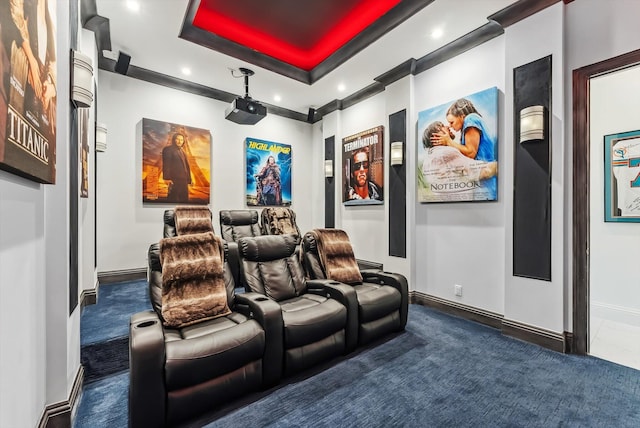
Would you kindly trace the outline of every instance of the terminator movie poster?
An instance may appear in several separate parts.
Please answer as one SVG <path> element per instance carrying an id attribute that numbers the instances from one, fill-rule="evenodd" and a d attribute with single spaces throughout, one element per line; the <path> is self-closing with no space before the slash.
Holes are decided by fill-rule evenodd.
<path id="1" fill-rule="evenodd" d="M 498 147 L 498 89 L 493 87 L 420 112 L 418 116 L 417 133 L 417 189 L 418 201 L 426 203 L 437 202 L 497 201 Z"/>
<path id="2" fill-rule="evenodd" d="M 247 138 L 245 142 L 246 154 L 246 200 L 248 206 L 290 206 L 292 201 L 291 188 L 291 171 L 292 159 L 291 146 L 289 145 L 251 138 Z"/>
<path id="3" fill-rule="evenodd" d="M 210 198 L 211 135 L 209 130 L 144 118 L 142 122 L 142 182 L 143 202 L 150 203 L 205 205 L 209 203 Z"/>
<path id="4" fill-rule="evenodd" d="M 57 95 L 56 68 L 56 0 L 13 0 L 0 2 L 0 168 L 41 183 L 54 184 L 56 176 L 56 106 Z"/>
<path id="5" fill-rule="evenodd" d="M 384 144 L 383 140 L 384 134 L 384 126 L 380 126 L 343 138 L 342 143 L 343 205 L 357 205 L 384 204 Z"/>

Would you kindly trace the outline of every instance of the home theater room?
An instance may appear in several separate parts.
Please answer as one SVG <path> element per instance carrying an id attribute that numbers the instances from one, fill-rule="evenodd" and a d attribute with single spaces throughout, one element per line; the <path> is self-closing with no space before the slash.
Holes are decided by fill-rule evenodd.
<path id="1" fill-rule="evenodd" d="M 115 427 L 640 427 L 640 284 L 637 278 L 640 225 L 640 0 L 0 0 L 0 427 L 76 428 Z"/>

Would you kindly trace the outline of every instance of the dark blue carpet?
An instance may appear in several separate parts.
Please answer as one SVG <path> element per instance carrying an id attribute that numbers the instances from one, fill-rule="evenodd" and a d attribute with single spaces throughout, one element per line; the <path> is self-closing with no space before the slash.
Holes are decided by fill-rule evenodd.
<path id="1" fill-rule="evenodd" d="M 185 426 L 192 427 L 391 427 L 640 427 L 640 372 L 595 358 L 561 354 L 501 335 L 497 330 L 417 305 L 410 305 L 407 331 L 388 340 L 310 372 L 286 380 L 271 390 L 255 393 L 234 402 L 225 404 Z M 85 385 L 74 427 L 125 427 L 127 423 L 127 401 L 128 373 L 124 372 Z"/>
<path id="2" fill-rule="evenodd" d="M 146 280 L 135 281 L 107 284 L 99 286 L 97 304 L 87 306 L 83 309 L 81 317 L 81 345 L 87 345 L 93 343 L 107 341 L 119 337 L 128 336 L 129 320 L 131 315 L 144 310 L 151 309 L 148 293 L 148 288 Z"/>

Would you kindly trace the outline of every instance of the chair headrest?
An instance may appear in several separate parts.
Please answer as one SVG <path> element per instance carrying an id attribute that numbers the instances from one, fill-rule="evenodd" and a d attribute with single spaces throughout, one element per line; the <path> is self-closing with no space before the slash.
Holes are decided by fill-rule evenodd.
<path id="1" fill-rule="evenodd" d="M 226 225 L 234 226 L 239 225 L 249 225 L 258 223 L 258 212 L 255 210 L 220 210 L 220 223 Z"/>
<path id="2" fill-rule="evenodd" d="M 169 209 L 171 210 L 165 210 L 164 213 L 163 220 L 165 224 L 170 226 L 175 227 L 175 213 L 173 209 Z"/>
<path id="3" fill-rule="evenodd" d="M 296 249 L 297 238 L 292 235 L 264 235 L 253 237 L 247 237 L 239 239 L 238 246 L 240 251 L 241 257 L 247 260 L 263 262 L 285 258 L 289 257 L 295 253 Z"/>
<path id="4" fill-rule="evenodd" d="M 311 232 L 307 232 L 303 237 L 302 243 L 304 251 L 313 253 L 317 254 L 318 252 L 316 237 L 315 233 Z"/>

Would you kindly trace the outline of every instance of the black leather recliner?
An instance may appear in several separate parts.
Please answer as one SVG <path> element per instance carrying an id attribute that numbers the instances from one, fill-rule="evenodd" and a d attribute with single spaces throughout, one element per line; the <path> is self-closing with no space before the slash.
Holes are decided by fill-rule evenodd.
<path id="1" fill-rule="evenodd" d="M 221 234 L 222 238 L 227 242 L 229 250 L 229 263 L 234 280 L 238 286 L 243 286 L 248 290 L 246 286 L 243 282 L 239 272 L 240 267 L 240 263 L 237 242 L 240 238 L 259 236 L 262 234 L 259 222 L 258 210 L 221 210 L 219 214 Z"/>
<path id="2" fill-rule="evenodd" d="M 265 295 L 278 304 L 282 311 L 283 324 L 284 368 L 284 375 L 289 375 L 324 361 L 353 350 L 356 344 L 357 322 L 356 316 L 357 308 L 356 296 L 352 287 L 330 280 L 306 280 L 297 250 L 296 239 L 293 235 L 265 235 L 251 238 L 242 238 L 238 241 L 241 261 L 241 273 L 249 290 Z"/>
<path id="3" fill-rule="evenodd" d="M 170 426 L 215 409 L 220 404 L 251 391 L 276 384 L 282 376 L 283 329 L 280 306 L 262 295 L 255 293 L 234 294 L 235 285 L 225 263 L 224 276 L 228 305 L 232 312 L 228 315 L 200 322 L 180 328 L 171 328 L 163 326 L 162 311 L 162 270 L 158 244 L 152 244 L 148 253 L 148 273 L 149 293 L 153 310 L 134 314 L 130 321 L 129 364 L 130 381 L 129 396 L 129 426 L 134 427 L 161 427 Z"/>
<path id="4" fill-rule="evenodd" d="M 365 344 L 392 332 L 403 330 L 406 326 L 408 311 L 408 286 L 406 278 L 402 274 L 386 272 L 375 269 L 360 271 L 362 282 L 351 284 L 357 296 L 358 312 L 358 345 Z M 305 233 L 302 240 L 302 250 L 304 267 L 308 276 L 313 279 L 325 279 L 327 276 L 320 256 L 316 239 L 316 232 L 323 229 L 318 229 Z"/>

